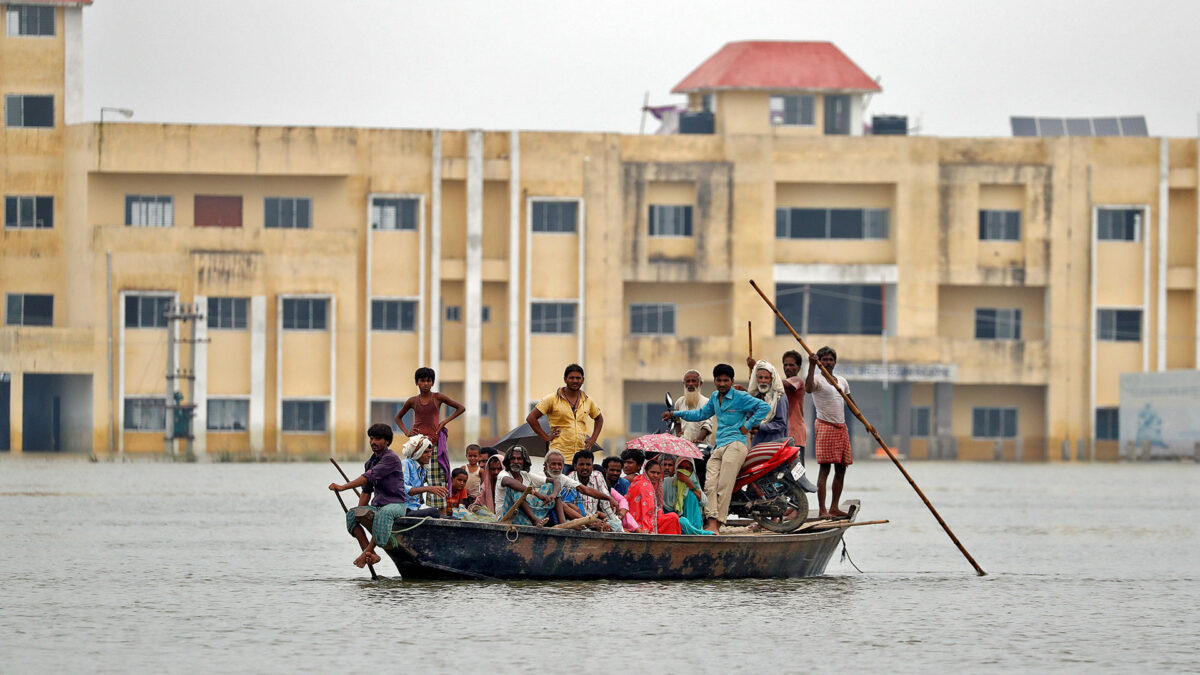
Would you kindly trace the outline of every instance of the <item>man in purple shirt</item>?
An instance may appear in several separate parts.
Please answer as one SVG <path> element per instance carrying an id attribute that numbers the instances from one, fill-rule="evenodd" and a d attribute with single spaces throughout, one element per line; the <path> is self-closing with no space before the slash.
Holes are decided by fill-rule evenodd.
<path id="1" fill-rule="evenodd" d="M 367 432 L 372 455 L 365 463 L 365 471 L 361 476 L 345 484 L 330 483 L 329 489 L 336 492 L 363 487 L 358 507 L 349 510 L 346 515 L 347 530 L 358 540 L 363 552 L 353 563 L 358 567 L 377 563 L 382 559 L 373 551 L 378 543 L 385 545 L 390 539 L 394 520 L 405 515 L 408 493 L 404 481 L 401 460 L 389 447 L 393 439 L 393 433 L 390 425 L 377 423 L 370 426 Z M 373 513 L 372 538 L 368 541 L 364 530 L 356 520 L 366 509 Z"/>

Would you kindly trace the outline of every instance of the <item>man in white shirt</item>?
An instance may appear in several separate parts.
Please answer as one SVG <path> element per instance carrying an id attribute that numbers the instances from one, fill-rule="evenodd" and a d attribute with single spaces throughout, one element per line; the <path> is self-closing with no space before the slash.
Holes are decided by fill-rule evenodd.
<path id="1" fill-rule="evenodd" d="M 818 485 L 819 517 L 840 517 L 848 515 L 838 508 L 843 487 L 846 467 L 853 463 L 852 454 L 845 419 L 845 403 L 842 393 L 849 394 L 848 382 L 843 377 L 833 374 L 837 359 L 836 350 L 826 346 L 809 356 L 809 366 L 804 390 L 812 396 L 816 416 L 815 433 L 816 459 L 820 466 Z M 832 487 L 831 508 L 826 509 L 825 494 L 826 482 L 832 464 L 835 474 Z M 837 382 L 836 388 L 823 375 L 814 377 L 819 362 Z"/>
<path id="2" fill-rule="evenodd" d="M 674 401 L 674 410 L 678 411 L 697 410 L 703 408 L 707 403 L 709 399 L 701 394 L 702 377 L 699 372 L 693 369 L 686 372 L 683 378 L 685 392 L 683 396 Z M 679 435 L 689 441 L 698 444 L 711 441 L 714 422 L 713 418 L 697 422 L 679 420 Z"/>

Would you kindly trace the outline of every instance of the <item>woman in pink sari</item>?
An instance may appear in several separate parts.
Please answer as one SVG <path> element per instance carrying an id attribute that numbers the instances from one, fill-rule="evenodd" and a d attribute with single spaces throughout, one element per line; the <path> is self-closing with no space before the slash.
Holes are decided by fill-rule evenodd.
<path id="1" fill-rule="evenodd" d="M 627 496 L 630 514 L 638 523 L 640 530 L 648 533 L 669 534 L 682 534 L 678 514 L 663 512 L 663 496 L 662 489 L 663 471 L 657 460 L 650 460 L 643 466 L 643 473 L 639 474 L 631 484 Z"/>
<path id="2" fill-rule="evenodd" d="M 498 475 L 501 471 L 502 461 L 500 455 L 491 455 L 481 470 L 480 490 L 476 497 L 474 502 L 469 508 L 454 512 L 455 516 L 464 520 L 468 520 L 492 522 L 498 520 L 494 499 L 495 487 Z"/>

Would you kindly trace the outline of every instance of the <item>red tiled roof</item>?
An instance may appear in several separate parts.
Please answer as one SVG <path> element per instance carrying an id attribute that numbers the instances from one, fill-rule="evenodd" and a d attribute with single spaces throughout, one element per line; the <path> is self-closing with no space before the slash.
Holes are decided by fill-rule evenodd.
<path id="1" fill-rule="evenodd" d="M 681 81 L 671 92 L 678 93 L 724 89 L 792 90 L 881 91 L 880 86 L 834 45 L 829 42 L 747 41 L 728 43 Z"/>

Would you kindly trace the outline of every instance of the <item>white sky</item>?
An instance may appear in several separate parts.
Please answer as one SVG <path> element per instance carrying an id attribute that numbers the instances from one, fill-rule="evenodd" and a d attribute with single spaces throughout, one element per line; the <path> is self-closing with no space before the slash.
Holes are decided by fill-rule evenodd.
<path id="1" fill-rule="evenodd" d="M 527 0 L 98 0 L 85 10 L 86 118 L 97 119 L 102 105 L 132 108 L 137 122 L 615 131 L 637 133 L 643 96 L 648 90 L 652 104 L 683 101 L 669 90 L 727 41 L 752 39 L 831 40 L 872 77 L 882 77 L 883 94 L 875 97 L 868 113 L 906 114 L 921 121 L 922 133 L 949 136 L 1007 136 L 1009 115 L 1074 116 L 1146 115 L 1151 135 L 1196 136 L 1200 97 L 1200 48 L 1195 47 L 1200 5 L 1196 0 L 838 0 L 829 2 L 760 0 L 622 0 L 618 1 Z"/>

